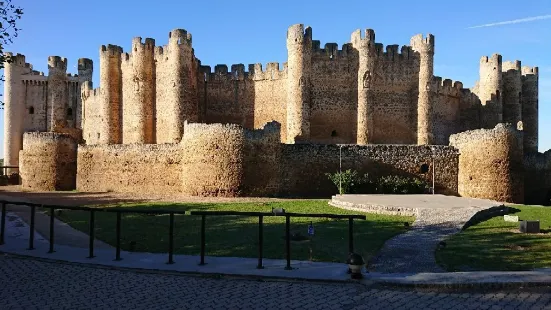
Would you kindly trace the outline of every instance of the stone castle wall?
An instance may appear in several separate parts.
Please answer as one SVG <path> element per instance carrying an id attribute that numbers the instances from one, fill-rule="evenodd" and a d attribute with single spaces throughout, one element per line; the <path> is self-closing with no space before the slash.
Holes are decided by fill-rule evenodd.
<path id="1" fill-rule="evenodd" d="M 281 125 L 275 122 L 266 125 L 263 129 L 249 130 L 237 125 L 210 124 L 185 124 L 183 140 L 178 144 L 145 145 L 141 144 L 79 146 L 77 190 L 82 191 L 105 191 L 153 193 L 183 193 L 189 195 L 212 196 L 325 196 L 336 193 L 336 189 L 324 173 L 338 171 L 339 146 L 319 144 L 283 144 L 279 142 Z M 453 147 L 442 146 L 370 145 L 366 146 L 343 146 L 343 169 L 351 168 L 363 173 L 368 172 L 376 176 L 393 174 L 416 175 L 432 183 L 432 155 L 435 159 L 437 193 L 457 194 L 457 152 Z M 428 173 L 422 173 L 420 167 L 425 164 L 429 167 Z"/>
<path id="2" fill-rule="evenodd" d="M 544 153 L 540 153 L 538 152 L 525 154 L 524 158 L 525 180 L 525 204 L 546 205 L 551 205 L 551 150 Z"/>
<path id="3" fill-rule="evenodd" d="M 450 139 L 450 145 L 458 148 L 460 153 L 459 162 L 458 191 L 461 196 L 477 198 L 483 198 L 506 202 L 523 203 L 524 199 L 524 175 L 523 152 L 523 142 L 522 133 L 510 124 L 499 124 L 493 129 L 482 129 L 469 131 L 454 135 Z"/>
<path id="4" fill-rule="evenodd" d="M 179 193 L 181 188 L 182 152 L 179 144 L 120 144 L 116 145 L 78 145 L 78 168 L 76 176 L 77 190 L 84 192 L 96 192 L 101 191 L 152 193 Z"/>
<path id="5" fill-rule="evenodd" d="M 432 186 L 432 170 L 436 169 L 435 177 L 436 192 L 453 195 L 457 193 L 458 155 L 454 147 L 442 146 L 388 145 L 369 145 L 365 146 L 349 145 L 342 145 L 342 170 L 354 169 L 362 175 L 366 173 L 374 177 L 393 175 L 415 176 L 425 180 Z M 283 165 L 281 183 L 281 194 L 295 196 L 326 196 L 338 192 L 335 186 L 324 173 L 333 173 L 339 171 L 340 145 L 303 144 L 283 145 L 282 160 Z M 421 168 L 425 164 L 430 169 L 423 174 Z M 432 161 L 433 155 L 435 158 L 434 167 Z"/>
<path id="6" fill-rule="evenodd" d="M 33 132 L 24 134 L 23 145 L 24 149 L 20 154 L 20 170 L 22 181 L 22 187 L 28 189 L 36 191 L 72 190 L 76 188 L 77 158 L 77 143 L 70 135 L 51 132 Z"/>

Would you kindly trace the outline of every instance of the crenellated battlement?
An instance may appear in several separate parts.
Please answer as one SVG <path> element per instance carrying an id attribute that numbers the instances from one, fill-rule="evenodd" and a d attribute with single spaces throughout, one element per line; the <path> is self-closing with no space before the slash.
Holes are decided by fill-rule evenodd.
<path id="1" fill-rule="evenodd" d="M 521 70 L 521 61 L 517 60 L 513 61 L 506 61 L 502 63 L 502 72 L 506 72 L 510 70 L 515 70 L 520 72 Z"/>
<path id="2" fill-rule="evenodd" d="M 100 50 L 100 55 L 110 56 L 111 57 L 120 57 L 123 52 L 123 48 L 117 45 L 113 45 L 109 44 L 107 46 L 105 45 L 101 45 Z"/>
<path id="3" fill-rule="evenodd" d="M 67 67 L 67 60 L 65 57 L 55 56 L 49 56 L 48 59 L 48 63 L 49 75 L 66 75 Z"/>
<path id="4" fill-rule="evenodd" d="M 443 94 L 445 95 L 458 97 L 462 95 L 463 89 L 463 83 L 459 81 L 454 81 L 450 79 L 444 79 L 439 76 L 434 76 L 432 80 L 432 88 L 435 93 Z"/>
<path id="5" fill-rule="evenodd" d="M 16 55 L 12 55 L 14 54 L 10 52 L 3 53 L 9 58 L 11 58 L 11 62 L 10 65 L 16 65 L 22 67 L 30 67 L 31 65 L 25 62 L 26 60 L 25 55 L 18 53 Z"/>
<path id="6" fill-rule="evenodd" d="M 192 44 L 192 37 L 191 33 L 189 33 L 184 29 L 175 29 L 170 32 L 169 33 L 169 44 L 172 44 L 183 45 L 183 44 L 191 46 Z"/>
<path id="7" fill-rule="evenodd" d="M 482 56 L 480 60 L 480 64 L 483 65 L 502 65 L 502 56 L 499 54 L 492 54 L 490 57 L 486 56 Z"/>
<path id="8" fill-rule="evenodd" d="M 142 44 L 142 37 L 134 37 L 132 40 L 132 48 L 133 52 L 139 52 L 147 50 L 148 51 L 153 51 L 155 47 L 155 39 L 151 38 L 145 38 L 145 40 Z"/>
<path id="9" fill-rule="evenodd" d="M 521 74 L 524 76 L 530 75 L 539 76 L 539 67 L 535 67 L 523 66 L 521 69 Z"/>
<path id="10" fill-rule="evenodd" d="M 229 71 L 227 65 L 223 64 L 219 64 L 214 67 L 214 73 L 210 65 L 200 65 L 198 68 L 199 76 L 206 79 L 207 82 L 213 81 L 236 80 L 242 80 L 246 79 L 253 80 L 275 80 L 287 77 L 286 76 L 286 71 L 287 67 L 286 63 L 281 64 L 276 62 L 271 62 L 266 64 L 265 71 L 261 63 L 248 65 L 248 71 L 245 71 L 245 64 L 232 64 Z"/>
<path id="11" fill-rule="evenodd" d="M 410 39 L 410 44 L 413 50 L 417 51 L 421 53 L 428 53 L 432 54 L 434 53 L 435 45 L 435 39 L 434 35 L 428 33 L 426 37 L 425 37 L 421 34 L 417 34 Z"/>
<path id="12" fill-rule="evenodd" d="M 93 62 L 91 59 L 85 58 L 79 58 L 77 64 L 78 64 L 77 67 L 79 71 L 84 70 L 93 70 Z"/>
<path id="13" fill-rule="evenodd" d="M 312 28 L 310 27 L 305 27 L 304 24 L 296 24 L 289 27 L 287 33 L 287 44 L 289 45 L 302 44 L 311 44 L 312 38 Z"/>

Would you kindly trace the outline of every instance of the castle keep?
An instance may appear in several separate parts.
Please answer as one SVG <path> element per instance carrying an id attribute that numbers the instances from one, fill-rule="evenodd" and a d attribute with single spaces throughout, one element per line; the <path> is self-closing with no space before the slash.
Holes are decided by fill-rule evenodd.
<path id="1" fill-rule="evenodd" d="M 179 29 L 170 31 L 167 45 L 157 47 L 154 39 L 133 38 L 131 51 L 125 52 L 117 45 L 100 46 L 100 86 L 94 89 L 92 85 L 92 60 L 82 58 L 78 62 L 78 75 L 67 74 L 67 60 L 56 56 L 48 59 L 48 77 L 33 70 L 22 55 L 14 56 L 15 62 L 6 65 L 6 98 L 5 165 L 21 165 L 23 187 L 55 189 L 55 176 L 67 173 L 37 173 L 33 167 L 46 155 L 31 149 L 42 140 L 46 146 L 67 141 L 56 136 L 70 136 L 79 147 L 72 153 L 74 164 L 61 163 L 57 160 L 49 160 L 50 165 L 74 170 L 76 181 L 63 187 L 85 190 L 111 190 L 130 191 L 152 186 L 140 178 L 154 165 L 162 177 L 151 190 L 198 194 L 262 194 L 266 195 L 331 193 L 330 185 L 322 173 L 335 171 L 340 147 L 336 144 L 343 144 L 343 165 L 380 174 L 393 173 L 414 174 L 427 179 L 432 175 L 419 173 L 419 165 L 426 164 L 437 171 L 437 187 L 441 192 L 493 198 L 497 196 L 495 187 L 479 186 L 480 191 L 467 190 L 473 177 L 462 178 L 460 157 L 480 150 L 454 135 L 479 129 L 470 138 L 481 141 L 504 130 L 519 138 L 499 152 L 487 152 L 505 160 L 518 153 L 516 172 L 524 178 L 524 161 L 532 163 L 527 171 L 549 173 L 546 154 L 537 155 L 538 143 L 538 67 L 522 67 L 520 61 L 503 62 L 500 55 L 485 56 L 480 59 L 480 79 L 472 89 L 464 88 L 461 82 L 434 76 L 435 39 L 432 35 L 412 37 L 409 46 L 377 44 L 374 30 L 354 31 L 349 42 L 340 48 L 334 43 L 322 44 L 313 38 L 311 28 L 298 24 L 290 27 L 287 32 L 288 62 L 249 65 L 246 71 L 244 64 L 204 66 L 193 51 L 191 34 Z M 518 201 L 525 194 L 512 191 L 504 198 Z M 103 173 L 109 180 L 100 180 Z"/>

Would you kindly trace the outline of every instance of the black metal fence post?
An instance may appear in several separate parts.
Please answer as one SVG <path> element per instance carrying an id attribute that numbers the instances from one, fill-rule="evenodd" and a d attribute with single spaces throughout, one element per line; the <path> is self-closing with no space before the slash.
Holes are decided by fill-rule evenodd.
<path id="1" fill-rule="evenodd" d="M 48 253 L 54 253 L 54 222 L 54 207 L 50 207 L 50 220 L 49 243 L 49 249 Z"/>
<path id="2" fill-rule="evenodd" d="M 172 264 L 174 263 L 173 259 L 174 233 L 174 213 L 170 213 L 169 233 L 169 257 L 168 264 Z"/>
<path id="3" fill-rule="evenodd" d="M 95 230 L 95 212 L 94 210 L 90 210 L 89 227 L 89 254 L 88 258 L 94 258 L 94 250 Z"/>
<path id="4" fill-rule="evenodd" d="M 291 264 L 291 255 L 290 250 L 291 252 L 290 239 L 290 216 L 288 215 L 286 215 L 286 262 L 287 260 L 285 270 L 290 270 L 292 269 Z"/>
<path id="5" fill-rule="evenodd" d="M 31 217 L 30 221 L 29 240 L 29 246 L 28 250 L 33 250 L 34 248 L 34 240 L 35 222 L 35 205 L 31 205 Z"/>
<path id="6" fill-rule="evenodd" d="M 200 254 L 201 258 L 200 265 L 205 265 L 205 229 L 206 215 L 201 215 L 201 252 Z"/>
<path id="7" fill-rule="evenodd" d="M 121 260 L 120 253 L 121 225 L 121 212 L 119 211 L 117 211 L 116 233 L 116 239 L 117 237 L 116 244 L 116 261 L 120 261 Z"/>
<path id="8" fill-rule="evenodd" d="M 349 253 L 353 253 L 354 251 L 353 234 L 353 219 L 351 216 L 349 219 L 349 237 L 348 235 L 349 241 Z"/>
<path id="9" fill-rule="evenodd" d="M 5 233 L 6 227 L 5 229 L 6 210 L 6 203 L 4 202 L 2 202 L 1 213 L 0 226 L 1 224 L 0 233 L 0 245 L 3 245 L 5 242 Z"/>
<path id="10" fill-rule="evenodd" d="M 258 239 L 259 237 L 258 244 L 258 262 L 257 269 L 261 269 L 265 268 L 263 266 L 263 217 L 261 214 L 259 217 L 259 232 Z"/>

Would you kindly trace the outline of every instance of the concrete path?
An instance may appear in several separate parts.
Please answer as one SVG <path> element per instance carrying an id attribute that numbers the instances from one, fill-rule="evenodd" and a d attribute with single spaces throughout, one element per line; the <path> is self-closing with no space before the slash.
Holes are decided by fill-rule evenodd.
<path id="1" fill-rule="evenodd" d="M 444 272 L 436 263 L 434 254 L 440 241 L 451 235 L 459 232 L 465 224 L 476 214 L 492 208 L 498 208 L 502 204 L 496 201 L 438 195 L 337 195 L 332 198 L 330 205 L 350 210 L 375 213 L 416 216 L 416 219 L 410 230 L 387 241 L 382 249 L 372 260 L 369 265 L 370 270 L 383 273 L 403 273 Z"/>

